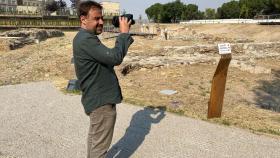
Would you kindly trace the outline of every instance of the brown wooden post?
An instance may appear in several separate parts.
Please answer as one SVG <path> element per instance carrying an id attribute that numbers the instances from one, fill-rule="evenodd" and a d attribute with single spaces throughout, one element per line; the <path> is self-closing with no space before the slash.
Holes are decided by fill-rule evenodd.
<path id="1" fill-rule="evenodd" d="M 226 82 L 227 74 L 229 65 L 232 58 L 231 54 L 226 54 L 221 56 L 220 60 L 213 78 L 211 90 L 210 99 L 208 106 L 208 118 L 222 117 L 221 116 L 221 115 L 223 104 L 224 95 Z"/>

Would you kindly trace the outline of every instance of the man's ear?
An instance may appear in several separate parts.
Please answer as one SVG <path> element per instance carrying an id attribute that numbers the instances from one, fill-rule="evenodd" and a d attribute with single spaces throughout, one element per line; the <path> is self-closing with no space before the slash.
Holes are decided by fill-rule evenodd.
<path id="1" fill-rule="evenodd" d="M 81 23 L 85 25 L 86 23 L 86 18 L 87 20 L 86 16 L 80 16 L 80 19 Z"/>

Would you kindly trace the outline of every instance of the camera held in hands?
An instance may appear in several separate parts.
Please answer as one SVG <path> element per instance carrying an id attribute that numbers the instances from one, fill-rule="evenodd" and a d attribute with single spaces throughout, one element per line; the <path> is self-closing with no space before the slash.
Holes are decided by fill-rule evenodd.
<path id="1" fill-rule="evenodd" d="M 119 26 L 119 16 L 114 16 L 112 20 L 112 25 L 113 23 L 114 27 L 118 28 Z M 125 14 L 120 17 L 126 17 L 128 20 L 129 22 L 131 19 L 131 25 L 134 25 L 135 23 L 135 21 L 133 19 L 133 15 L 131 14 Z"/>

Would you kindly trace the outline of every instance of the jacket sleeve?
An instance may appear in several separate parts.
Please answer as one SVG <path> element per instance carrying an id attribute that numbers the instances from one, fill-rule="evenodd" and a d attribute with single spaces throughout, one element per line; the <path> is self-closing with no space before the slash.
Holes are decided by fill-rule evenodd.
<path id="1" fill-rule="evenodd" d="M 81 49 L 94 60 L 103 64 L 109 65 L 113 66 L 122 64 L 123 59 L 127 53 L 129 47 L 133 42 L 133 41 L 132 37 L 128 34 L 123 33 L 118 36 L 116 40 L 115 47 L 111 49 L 102 44 L 98 38 L 99 37 L 93 36 L 89 36 L 81 41 Z"/>

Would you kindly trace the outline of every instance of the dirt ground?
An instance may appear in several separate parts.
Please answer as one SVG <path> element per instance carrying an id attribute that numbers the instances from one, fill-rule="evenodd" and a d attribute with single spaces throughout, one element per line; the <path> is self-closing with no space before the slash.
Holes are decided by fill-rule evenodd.
<path id="1" fill-rule="evenodd" d="M 257 42 L 269 42 L 279 41 L 280 32 L 278 31 L 280 30 L 279 25 L 266 25 L 246 24 L 209 24 L 207 25 L 191 25 L 190 27 L 198 32 L 202 33 L 211 34 L 217 36 L 221 36 L 229 38 L 235 38 L 239 39 L 241 38 L 245 38 L 253 40 Z"/>
<path id="2" fill-rule="evenodd" d="M 232 67 L 229 68 L 222 117 L 220 118 L 207 120 L 207 111 L 211 88 L 211 82 L 216 68 L 216 64 L 209 64 L 205 63 L 188 65 L 176 65 L 168 64 L 164 66 L 156 66 L 149 68 L 140 68 L 125 75 L 121 75 L 122 66 L 116 67 L 116 71 L 121 85 L 124 96 L 124 101 L 133 104 L 147 106 L 165 106 L 170 111 L 186 116 L 218 123 L 226 125 L 230 125 L 250 130 L 253 132 L 272 135 L 280 137 L 280 114 L 274 110 L 269 109 L 270 105 L 274 105 L 280 109 L 280 65 L 279 58 L 274 58 L 257 59 L 255 64 L 271 68 L 271 74 L 255 74 Z M 34 81 L 47 80 L 52 80 L 62 91 L 67 85 L 68 80 L 74 78 L 73 66 L 70 61 L 72 56 L 72 40 L 77 32 L 73 31 L 71 32 L 65 32 L 65 37 L 53 38 L 41 42 L 40 44 L 28 45 L 20 49 L 10 51 L 0 52 L 0 67 L 1 71 L 0 80 L 0 85 L 16 84 Z M 175 25 L 161 25 L 161 27 L 167 27 L 171 30 L 175 30 L 183 27 L 187 27 L 196 32 L 217 37 L 215 38 L 225 42 L 229 39 L 246 39 L 252 42 L 280 42 L 280 26 L 243 25 L 215 24 L 210 25 L 193 25 L 189 26 Z M 182 40 L 178 39 L 168 40 L 160 40 L 160 36 L 152 39 L 143 37 L 134 37 L 135 41 L 129 50 L 128 56 L 140 56 L 145 57 L 164 56 L 162 49 L 169 46 L 183 46 L 202 45 L 209 44 L 208 40 Z M 103 43 L 110 47 L 113 47 L 115 39 L 103 39 Z M 171 95 L 164 95 L 159 92 L 167 89 L 174 90 L 178 93 Z M 267 107 L 263 106 L 263 101 L 269 104 Z"/>

